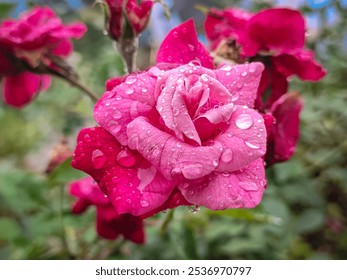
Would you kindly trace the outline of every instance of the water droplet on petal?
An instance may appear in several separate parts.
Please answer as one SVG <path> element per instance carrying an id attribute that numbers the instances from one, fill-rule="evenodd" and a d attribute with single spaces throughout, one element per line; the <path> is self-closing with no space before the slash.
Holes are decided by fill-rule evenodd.
<path id="1" fill-rule="evenodd" d="M 228 163 L 232 161 L 233 157 L 233 153 L 231 149 L 229 148 L 228 148 L 224 150 L 222 154 L 221 159 L 224 163 Z"/>
<path id="2" fill-rule="evenodd" d="M 129 88 L 124 92 L 129 95 L 130 95 L 134 93 L 134 89 L 130 88 Z"/>
<path id="3" fill-rule="evenodd" d="M 254 149 L 260 149 L 260 146 L 258 144 L 247 142 L 249 141 L 245 141 L 245 143 L 249 148 Z"/>
<path id="4" fill-rule="evenodd" d="M 203 171 L 203 165 L 199 163 L 189 163 L 191 164 L 187 164 L 183 167 L 182 172 L 185 178 L 190 179 L 195 179 L 201 177 L 201 175 Z"/>
<path id="5" fill-rule="evenodd" d="M 220 70 L 226 71 L 230 71 L 232 68 L 233 67 L 229 65 L 225 65 L 221 67 Z"/>
<path id="6" fill-rule="evenodd" d="M 178 32 L 176 30 L 174 33 L 173 31 L 173 36 L 174 38 L 178 38 L 179 36 Z"/>
<path id="7" fill-rule="evenodd" d="M 234 102 L 238 100 L 239 98 L 239 94 L 238 93 L 234 93 L 232 97 L 232 102 Z"/>
<path id="8" fill-rule="evenodd" d="M 206 74 L 202 74 L 201 77 L 202 80 L 206 82 L 209 80 L 209 76 Z"/>
<path id="9" fill-rule="evenodd" d="M 227 172 L 223 172 L 222 175 L 224 177 L 230 177 L 231 174 Z M 228 186 L 231 187 L 231 186 L 232 185 Z"/>
<path id="10" fill-rule="evenodd" d="M 116 159 L 119 164 L 125 167 L 130 167 L 134 165 L 136 160 L 132 153 L 125 149 L 121 151 L 120 151 Z"/>
<path id="11" fill-rule="evenodd" d="M 120 111 L 116 110 L 115 110 L 112 115 L 114 119 L 120 119 L 122 117 L 122 113 Z"/>
<path id="12" fill-rule="evenodd" d="M 133 76 L 130 76 L 126 79 L 125 83 L 129 85 L 134 84 L 137 80 L 137 78 Z"/>
<path id="13" fill-rule="evenodd" d="M 240 129 L 244 129 L 242 130 L 248 129 L 253 125 L 253 121 L 252 117 L 248 114 L 240 114 L 237 118 L 235 122 L 236 126 Z"/>
<path id="14" fill-rule="evenodd" d="M 92 163 L 95 169 L 101 169 L 104 165 L 107 159 L 107 158 L 101 150 L 97 149 L 98 150 L 94 150 L 92 154 Z"/>
<path id="15" fill-rule="evenodd" d="M 230 72 L 225 72 L 227 73 L 224 75 L 229 76 L 232 74 Z"/>
<path id="16" fill-rule="evenodd" d="M 168 56 L 167 59 L 170 63 L 173 59 L 172 56 Z"/>
<path id="17" fill-rule="evenodd" d="M 194 60 L 190 61 L 188 65 L 192 67 L 197 66 L 201 66 L 201 63 L 197 60 Z"/>
<path id="18" fill-rule="evenodd" d="M 84 136 L 84 140 L 87 142 L 91 142 L 92 140 L 89 134 L 85 134 Z"/>
<path id="19" fill-rule="evenodd" d="M 257 191 L 259 188 L 257 184 L 253 182 L 249 182 L 250 181 L 246 182 L 240 182 L 239 185 L 241 188 L 247 191 Z"/>
<path id="20" fill-rule="evenodd" d="M 213 162 L 212 162 L 214 167 L 217 167 L 219 163 L 218 159 L 214 159 Z"/>
<path id="21" fill-rule="evenodd" d="M 191 44 L 188 44 L 188 49 L 189 47 L 190 51 L 194 51 L 195 50 L 195 46 Z"/>
<path id="22" fill-rule="evenodd" d="M 142 91 L 144 93 L 148 92 L 147 88 L 142 88 L 141 92 Z"/>
<path id="23" fill-rule="evenodd" d="M 247 76 L 247 72 L 245 71 L 241 73 L 242 78 L 243 77 Z"/>
<path id="24" fill-rule="evenodd" d="M 108 123 L 108 127 L 109 131 L 113 134 L 117 134 L 121 129 L 121 127 L 118 122 L 114 121 L 115 120 L 110 120 Z"/>
<path id="25" fill-rule="evenodd" d="M 144 206 L 144 208 L 149 206 L 149 203 L 147 201 L 143 200 L 140 202 L 140 204 L 143 208 Z"/>
<path id="26" fill-rule="evenodd" d="M 249 71 L 250 73 L 254 73 L 256 69 L 256 68 L 254 64 L 250 64 Z"/>
<path id="27" fill-rule="evenodd" d="M 122 100 L 122 97 L 121 96 L 117 96 L 115 99 L 118 101 Z"/>
<path id="28" fill-rule="evenodd" d="M 130 199 L 126 199 L 126 203 L 130 204 L 131 202 L 131 200 Z"/>
<path id="29" fill-rule="evenodd" d="M 178 142 L 176 145 L 176 147 L 181 148 L 182 146 L 182 144 Z"/>

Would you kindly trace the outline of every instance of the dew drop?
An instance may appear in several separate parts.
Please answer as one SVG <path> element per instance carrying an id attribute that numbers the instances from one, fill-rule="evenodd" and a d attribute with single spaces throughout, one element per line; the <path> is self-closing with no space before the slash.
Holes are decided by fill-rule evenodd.
<path id="1" fill-rule="evenodd" d="M 131 200 L 130 199 L 126 199 L 126 203 L 130 204 L 131 202 Z"/>
<path id="2" fill-rule="evenodd" d="M 207 74 L 202 74 L 201 77 L 202 80 L 206 82 L 210 79 L 209 78 Z"/>
<path id="3" fill-rule="evenodd" d="M 122 97 L 121 96 L 117 96 L 115 99 L 118 101 L 122 100 Z"/>
<path id="4" fill-rule="evenodd" d="M 130 85 L 134 84 L 137 80 L 137 78 L 132 76 L 130 76 L 126 79 L 125 83 L 129 85 Z"/>
<path id="5" fill-rule="evenodd" d="M 256 68 L 254 64 L 250 64 L 249 71 L 250 73 L 254 73 L 256 69 Z"/>
<path id="6" fill-rule="evenodd" d="M 101 150 L 97 149 L 98 150 L 94 150 L 92 154 L 92 163 L 95 169 L 101 169 L 104 165 L 107 159 L 103 152 Z"/>
<path id="7" fill-rule="evenodd" d="M 237 118 L 235 122 L 236 126 L 240 129 L 244 129 L 242 130 L 248 129 L 253 125 L 253 121 L 252 117 L 248 114 L 240 114 Z"/>
<path id="8" fill-rule="evenodd" d="M 109 131 L 113 134 L 117 134 L 121 129 L 121 127 L 118 122 L 114 121 L 115 120 L 110 120 L 108 123 L 108 127 Z"/>
<path id="9" fill-rule="evenodd" d="M 120 119 L 122 117 L 122 113 L 120 111 L 116 110 L 115 110 L 112 115 L 114 119 Z"/>
<path id="10" fill-rule="evenodd" d="M 224 150 L 221 156 L 221 160 L 225 163 L 228 163 L 232 161 L 233 157 L 233 153 L 231 149 L 229 148 L 228 148 Z"/>
<path id="11" fill-rule="evenodd" d="M 194 60 L 190 61 L 188 65 L 192 67 L 197 66 L 201 66 L 201 63 L 197 60 Z"/>
<path id="12" fill-rule="evenodd" d="M 148 92 L 147 88 L 142 88 L 141 92 L 142 91 L 144 93 Z"/>
<path id="13" fill-rule="evenodd" d="M 178 38 L 179 36 L 178 32 L 176 30 L 174 33 L 173 31 L 173 36 L 174 38 Z"/>
<path id="14" fill-rule="evenodd" d="M 130 88 L 125 91 L 126 94 L 130 95 L 134 93 L 134 89 Z"/>
<path id="15" fill-rule="evenodd" d="M 188 49 L 189 47 L 190 51 L 194 51 L 195 50 L 195 46 L 191 44 L 188 44 Z"/>
<path id="16" fill-rule="evenodd" d="M 222 176 L 228 178 L 226 177 L 230 177 L 230 173 L 226 172 L 224 172 L 223 171 Z M 231 185 L 230 186 L 231 188 Z"/>
<path id="17" fill-rule="evenodd" d="M 220 70 L 226 71 L 230 71 L 232 68 L 233 67 L 229 65 L 225 65 L 221 67 Z"/>
<path id="18" fill-rule="evenodd" d="M 245 143 L 249 148 L 254 149 L 260 149 L 260 146 L 258 144 L 247 142 L 249 141 L 245 141 Z"/>
<path id="19" fill-rule="evenodd" d="M 243 77 L 247 76 L 247 72 L 245 71 L 241 73 L 242 78 Z"/>
<path id="20" fill-rule="evenodd" d="M 232 102 L 234 102 L 238 100 L 239 99 L 239 95 L 240 94 L 236 93 L 234 94 L 233 94 L 232 98 Z"/>
<path id="21" fill-rule="evenodd" d="M 215 158 L 212 162 L 214 167 L 217 167 L 219 163 L 220 162 L 216 159 Z"/>
<path id="22" fill-rule="evenodd" d="M 229 76 L 232 74 L 230 72 L 225 72 L 227 73 L 224 75 Z"/>
<path id="23" fill-rule="evenodd" d="M 257 184 L 253 182 L 249 182 L 250 181 L 246 182 L 240 182 L 239 185 L 241 188 L 247 191 L 257 191 L 259 188 Z"/>
<path id="24" fill-rule="evenodd" d="M 183 167 L 182 172 L 185 178 L 189 179 L 193 179 L 201 177 L 202 171 L 203 173 L 203 165 L 199 163 L 189 163 L 191 164 L 187 164 Z"/>
<path id="25" fill-rule="evenodd" d="M 87 142 L 91 142 L 92 140 L 89 134 L 85 134 L 84 136 L 84 140 Z"/>
<path id="26" fill-rule="evenodd" d="M 149 203 L 147 201 L 143 200 L 140 202 L 140 204 L 143 208 L 144 206 L 144 208 L 149 206 Z"/>
<path id="27" fill-rule="evenodd" d="M 118 154 L 116 159 L 119 164 L 125 167 L 130 167 L 134 165 L 136 160 L 134 156 L 127 150 L 123 150 Z"/>
<path id="28" fill-rule="evenodd" d="M 178 142 L 176 145 L 177 148 L 181 148 L 182 146 L 182 144 Z"/>
<path id="29" fill-rule="evenodd" d="M 173 59 L 172 56 L 168 56 L 167 59 L 170 63 Z"/>

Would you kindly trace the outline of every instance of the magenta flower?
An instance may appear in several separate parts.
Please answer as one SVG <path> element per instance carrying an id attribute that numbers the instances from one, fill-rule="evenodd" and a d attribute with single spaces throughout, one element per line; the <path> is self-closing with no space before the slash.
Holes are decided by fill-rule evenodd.
<path id="1" fill-rule="evenodd" d="M 240 47 L 241 61 L 256 60 L 265 62 L 266 67 L 262 79 L 262 84 L 259 89 L 258 98 L 255 107 L 262 110 L 268 108 L 281 96 L 287 92 L 288 85 L 287 78 L 293 75 L 295 75 L 304 80 L 317 81 L 324 77 L 326 72 L 314 59 L 313 51 L 304 50 L 305 38 L 305 21 L 300 12 L 294 10 L 282 8 L 272 8 L 253 14 L 237 9 L 227 9 L 223 11 L 212 9 L 208 15 L 205 24 L 206 36 L 210 39 L 214 49 L 225 39 L 235 40 Z M 263 104 L 262 95 L 268 87 L 272 93 L 269 100 Z"/>
<path id="2" fill-rule="evenodd" d="M 108 30 L 109 35 L 115 40 L 118 41 L 123 34 L 125 21 L 128 21 L 132 29 L 133 35 L 137 36 L 145 29 L 149 20 L 150 15 L 152 7 L 156 1 L 152 0 L 144 0 L 139 3 L 135 0 L 105 0 L 107 5 L 109 9 Z"/>
<path id="3" fill-rule="evenodd" d="M 21 15 L 17 20 L 11 19 L 3 21 L 0 26 L 0 79 L 4 78 L 3 89 L 3 93 L 4 101 L 9 105 L 19 108 L 24 106 L 30 102 L 39 92 L 48 88 L 50 84 L 50 78 L 47 74 L 52 70 L 59 69 L 58 61 L 71 53 L 73 48 L 71 42 L 71 38 L 80 39 L 87 29 L 82 23 L 78 23 L 67 25 L 63 25 L 61 21 L 49 7 L 37 7 L 32 10 Z"/>
<path id="4" fill-rule="evenodd" d="M 92 205 L 96 206 L 96 227 L 98 235 L 107 239 L 116 239 L 120 234 L 126 239 L 139 244 L 145 243 L 145 238 L 143 222 L 141 218 L 132 216 L 131 214 L 118 215 L 110 201 L 102 192 L 98 186 L 91 177 L 87 177 L 70 183 L 70 194 L 78 198 L 77 202 L 73 205 L 72 210 L 73 214 L 82 214 L 88 207 Z"/>
<path id="5" fill-rule="evenodd" d="M 95 105 L 94 117 L 101 127 L 85 129 L 80 132 L 72 166 L 90 174 L 108 196 L 119 214 L 125 213 L 147 216 L 166 207 L 171 208 L 181 205 L 193 204 L 215 209 L 255 207 L 261 200 L 266 183 L 263 158 L 266 148 L 266 131 L 263 117 L 253 109 L 263 66 L 260 62 L 234 66 L 225 65 L 213 71 L 212 58 L 198 41 L 193 21 L 191 20 L 170 31 L 158 52 L 157 65 L 143 72 L 131 74 L 124 78 L 112 80 L 108 84 L 109 89 Z"/>
<path id="6" fill-rule="evenodd" d="M 269 111 L 264 116 L 268 137 L 268 143 L 267 152 L 265 157 L 268 164 L 272 164 L 274 163 L 288 160 L 294 153 L 297 141 L 299 137 L 299 115 L 303 105 L 302 99 L 298 93 L 287 93 L 279 98 L 276 102 L 273 103 Z"/>

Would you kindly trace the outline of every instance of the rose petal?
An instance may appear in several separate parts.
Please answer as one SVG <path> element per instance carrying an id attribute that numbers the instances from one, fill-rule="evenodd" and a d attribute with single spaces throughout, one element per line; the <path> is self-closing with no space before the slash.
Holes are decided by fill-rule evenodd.
<path id="1" fill-rule="evenodd" d="M 218 160 L 221 155 L 221 145 L 216 143 L 212 146 L 196 147 L 183 143 L 172 136 L 151 125 L 144 117 L 138 117 L 133 122 L 128 125 L 129 147 L 133 149 L 137 149 L 166 179 L 171 180 L 174 178 L 180 178 L 193 179 L 201 177 L 211 173 L 218 166 Z"/>
<path id="2" fill-rule="evenodd" d="M 268 150 L 266 155 L 266 159 L 269 164 L 288 160 L 293 154 L 299 137 L 299 130 L 300 112 L 303 106 L 303 101 L 298 93 L 289 93 L 284 95 L 275 102 L 272 106 L 270 111 L 275 119 L 276 120 L 272 128 L 271 132 L 272 132 L 269 136 Z"/>
<path id="3" fill-rule="evenodd" d="M 94 111 L 94 117 L 98 124 L 106 129 L 110 133 L 123 145 L 127 145 L 128 138 L 126 132 L 127 125 L 134 119 L 139 116 L 153 116 L 153 119 L 159 119 L 155 107 L 154 91 L 157 78 L 147 73 L 134 74 L 127 76 L 124 82 L 113 88 L 113 90 L 105 93 L 102 97 L 96 104 Z"/>
<path id="4" fill-rule="evenodd" d="M 175 28 L 170 31 L 162 43 L 157 55 L 157 62 L 164 62 L 186 64 L 193 60 L 200 61 L 201 65 L 207 68 L 213 69 L 213 62 L 212 58 L 209 54 L 205 48 L 198 40 L 197 34 L 195 28 L 193 20 L 189 20 Z"/>
<path id="5" fill-rule="evenodd" d="M 281 73 L 286 77 L 288 77 L 295 74 L 296 75 L 303 80 L 317 81 L 324 77 L 327 71 L 321 67 L 314 59 L 314 53 L 309 50 L 297 50 L 289 54 L 285 54 L 277 56 L 272 58 L 273 67 L 274 67 Z"/>
<path id="6" fill-rule="evenodd" d="M 178 186 L 185 198 L 191 203 L 195 205 L 201 205 L 213 210 L 221 210 L 229 208 L 251 208 L 256 206 L 260 203 L 266 184 L 264 163 L 262 159 L 257 159 L 249 164 L 249 166 L 233 172 L 223 173 L 214 172 L 206 178 L 187 183 L 183 183 Z"/>
<path id="7" fill-rule="evenodd" d="M 254 15 L 247 23 L 247 28 L 246 32 L 251 39 L 259 44 L 258 50 L 273 50 L 279 53 L 286 53 L 298 48 L 303 48 L 305 41 L 305 23 L 304 19 L 299 11 L 283 8 L 271 8 L 262 11 Z M 253 56 L 256 54 L 252 48 L 252 50 L 247 47 L 250 45 L 248 41 L 241 41 L 244 53 L 247 56 Z"/>
<path id="8" fill-rule="evenodd" d="M 235 110 L 228 121 L 229 125 L 223 133 L 217 136 L 214 140 L 222 144 L 223 150 L 216 171 L 223 172 L 228 172 L 237 170 L 242 168 L 258 158 L 264 155 L 266 150 L 266 130 L 262 116 L 255 111 L 246 107 L 235 106 Z"/>
<path id="9" fill-rule="evenodd" d="M 39 75 L 28 72 L 23 72 L 17 75 L 9 76 L 5 77 L 4 82 L 4 101 L 9 105 L 18 108 L 20 108 L 28 104 L 39 92 L 47 89 L 50 85 L 50 77 L 46 75 Z"/>
<path id="10" fill-rule="evenodd" d="M 264 68 L 263 64 L 258 62 L 253 63 L 234 66 L 228 65 L 224 65 L 216 70 L 214 70 L 218 81 L 223 84 L 232 95 L 231 101 L 238 105 L 245 105 L 250 108 L 254 108 L 254 102 L 256 98 L 256 95 L 259 84 L 261 78 L 261 74 Z"/>
<path id="11" fill-rule="evenodd" d="M 174 187 L 174 183 L 166 179 L 135 151 L 131 151 L 125 147 L 123 147 L 103 128 L 98 127 L 96 128 L 82 130 L 79 135 L 72 166 L 85 172 L 90 174 L 108 196 L 113 204 L 118 214 L 129 213 L 138 216 L 149 212 L 163 204 L 168 198 Z"/>

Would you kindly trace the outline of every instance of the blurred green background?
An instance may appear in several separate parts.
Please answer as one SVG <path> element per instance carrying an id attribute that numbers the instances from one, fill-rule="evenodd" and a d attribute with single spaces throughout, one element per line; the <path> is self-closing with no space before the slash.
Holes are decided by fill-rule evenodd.
<path id="1" fill-rule="evenodd" d="M 162 213 L 146 220 L 147 243 L 140 246 L 118 239 L 114 241 L 99 240 L 95 232 L 95 209 L 89 209 L 83 216 L 72 216 L 69 211 L 73 200 L 67 193 L 67 183 L 86 175 L 71 168 L 68 160 L 47 176 L 45 172 L 53 148 L 66 138 L 70 149 L 74 148 L 76 135 L 80 128 L 94 125 L 92 114 L 93 104 L 76 89 L 55 78 L 52 88 L 22 110 L 14 110 L 0 103 L 0 259 L 258 259 L 347 259 L 347 233 L 346 229 L 347 205 L 347 49 L 346 39 L 347 15 L 345 1 L 325 1 L 324 5 L 313 6 L 313 1 L 292 1 L 299 5 L 311 24 L 308 35 L 308 46 L 316 51 L 317 59 L 328 69 L 328 75 L 321 82 L 313 84 L 292 79 L 290 90 L 299 90 L 306 101 L 301 117 L 301 137 L 295 156 L 288 162 L 275 165 L 267 170 L 269 183 L 262 202 L 256 209 L 244 210 L 211 211 L 201 208 L 198 212 L 182 207 L 171 213 Z M 99 7 L 91 7 L 92 1 L 81 1 L 77 7 L 72 7 L 70 1 L 53 1 L 57 12 L 67 21 L 79 19 L 88 24 L 89 30 L 83 39 L 75 43 L 75 52 L 70 59 L 80 75 L 83 82 L 101 96 L 106 78 L 123 74 L 123 66 L 110 40 L 102 34 L 103 24 L 102 12 Z M 255 10 L 273 5 L 272 1 L 191 1 L 221 7 L 233 5 L 245 7 Z M 149 32 L 141 38 L 142 50 L 139 55 L 139 65 L 143 68 L 148 66 L 156 45 L 148 42 L 155 39 Z M 188 17 L 187 9 L 180 9 L 179 1 L 171 4 L 174 19 L 184 19 Z M 0 16 L 5 17 L 16 12 L 17 6 L 0 1 Z M 52 1 L 31 1 L 51 4 Z M 203 17 L 198 15 L 201 27 Z M 191 7 L 193 16 L 198 13 Z"/>

